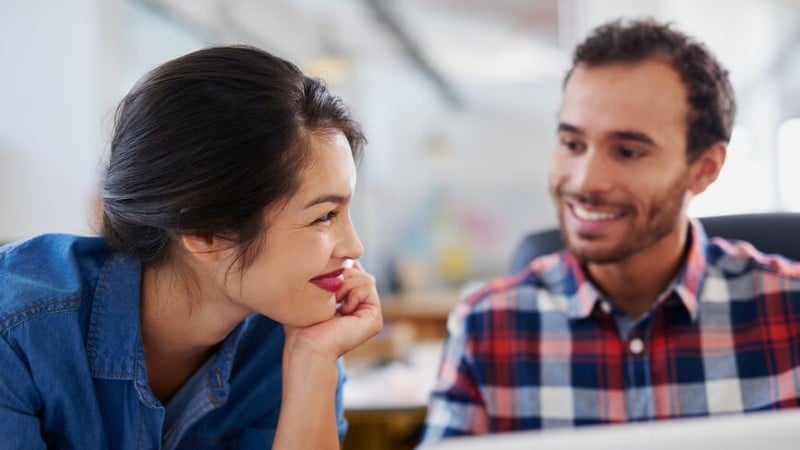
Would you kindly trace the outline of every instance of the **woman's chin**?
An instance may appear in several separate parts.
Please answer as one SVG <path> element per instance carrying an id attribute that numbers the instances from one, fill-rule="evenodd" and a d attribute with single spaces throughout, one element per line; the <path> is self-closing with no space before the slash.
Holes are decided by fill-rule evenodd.
<path id="1" fill-rule="evenodd" d="M 307 322 L 307 326 L 310 326 L 329 321 L 338 315 L 339 309 L 337 303 L 334 301 L 315 311 L 312 318 L 311 316 Z"/>

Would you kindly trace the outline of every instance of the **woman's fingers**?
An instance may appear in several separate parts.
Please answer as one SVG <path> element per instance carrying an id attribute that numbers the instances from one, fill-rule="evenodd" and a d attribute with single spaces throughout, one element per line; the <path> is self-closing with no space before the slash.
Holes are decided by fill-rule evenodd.
<path id="1" fill-rule="evenodd" d="M 324 353 L 329 353 L 338 357 L 356 347 L 381 331 L 383 322 L 380 306 L 380 300 L 377 292 L 375 278 L 363 270 L 360 264 L 356 263 L 350 268 L 345 269 L 343 284 L 336 294 L 337 301 L 341 303 L 337 313 L 332 319 L 305 328 L 289 330 L 295 341 L 312 344 Z"/>
<path id="2" fill-rule="evenodd" d="M 358 303 L 363 301 L 367 301 L 378 304 L 379 300 L 374 277 L 360 269 L 360 265 L 353 268 L 345 270 L 343 284 L 336 294 L 337 300 L 344 301 L 343 307 L 345 306 L 352 305 L 354 301 Z"/>
<path id="3" fill-rule="evenodd" d="M 371 306 L 370 298 L 373 294 L 372 290 L 367 286 L 358 286 L 351 289 L 343 300 L 340 312 L 343 315 L 353 315 L 357 310 L 367 308 Z"/>
<path id="4" fill-rule="evenodd" d="M 342 319 L 355 319 L 356 323 L 348 320 L 347 327 L 355 327 L 349 330 L 361 335 L 358 339 L 362 339 L 353 346 L 355 346 L 378 333 L 382 327 L 382 317 L 380 309 L 380 302 L 376 287 L 375 278 L 363 270 L 360 263 L 356 262 L 352 268 L 345 271 L 345 280 L 337 295 L 337 299 L 342 302 L 339 311 Z"/>

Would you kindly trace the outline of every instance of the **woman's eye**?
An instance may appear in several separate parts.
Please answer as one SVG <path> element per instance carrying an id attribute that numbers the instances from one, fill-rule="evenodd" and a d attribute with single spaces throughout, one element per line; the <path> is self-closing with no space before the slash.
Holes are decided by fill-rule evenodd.
<path id="1" fill-rule="evenodd" d="M 314 224 L 323 223 L 327 223 L 331 221 L 336 215 L 337 214 L 335 211 L 331 211 L 318 218 L 314 221 Z"/>

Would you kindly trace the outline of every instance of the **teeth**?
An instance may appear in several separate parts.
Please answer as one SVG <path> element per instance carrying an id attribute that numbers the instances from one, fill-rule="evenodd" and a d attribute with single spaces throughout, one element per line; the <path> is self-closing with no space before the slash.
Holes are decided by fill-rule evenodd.
<path id="1" fill-rule="evenodd" d="M 604 212 L 590 211 L 582 208 L 576 205 L 573 205 L 573 210 L 575 214 L 579 219 L 589 221 L 595 221 L 610 220 L 615 218 L 619 215 L 616 213 Z"/>

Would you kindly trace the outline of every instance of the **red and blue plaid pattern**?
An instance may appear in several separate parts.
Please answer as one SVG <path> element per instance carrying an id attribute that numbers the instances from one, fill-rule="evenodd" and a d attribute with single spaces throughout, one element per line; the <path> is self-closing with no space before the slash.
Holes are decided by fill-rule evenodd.
<path id="1" fill-rule="evenodd" d="M 537 258 L 521 274 L 496 280 L 460 302 L 448 320 L 448 335 L 436 387 L 432 393 L 423 438 L 423 445 L 448 436 L 530 429 L 626 422 L 756 411 L 800 406 L 800 263 L 758 252 L 748 243 L 707 238 L 699 222 L 692 221 L 691 244 L 679 275 L 645 315 L 622 337 L 617 312 L 589 281 L 578 263 L 567 251 Z"/>

